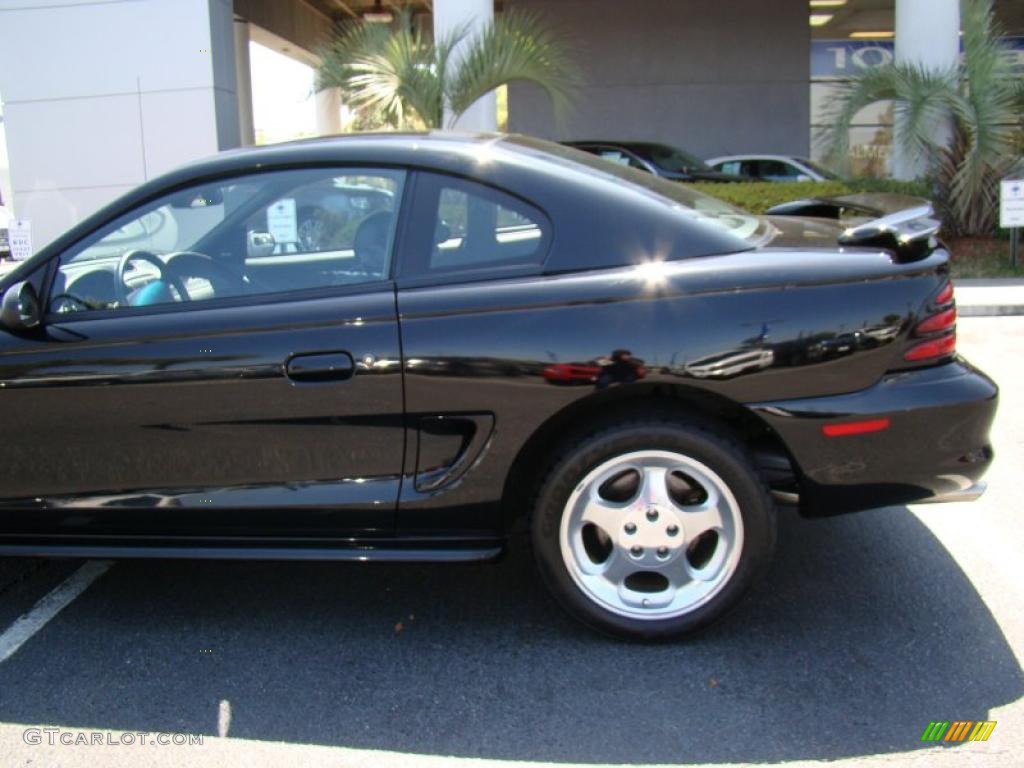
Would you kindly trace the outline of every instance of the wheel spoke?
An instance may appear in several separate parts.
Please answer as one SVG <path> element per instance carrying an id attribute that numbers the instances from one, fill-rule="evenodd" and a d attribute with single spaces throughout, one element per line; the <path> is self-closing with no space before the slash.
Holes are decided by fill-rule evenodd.
<path id="1" fill-rule="evenodd" d="M 674 590 L 670 588 L 660 592 L 642 592 L 630 589 L 623 585 L 619 590 L 619 596 L 627 604 L 645 611 L 651 611 L 663 608 L 669 605 L 674 597 Z"/>
<path id="2" fill-rule="evenodd" d="M 642 469 L 643 484 L 640 491 L 641 497 L 647 505 L 652 507 L 660 505 L 668 507 L 676 506 L 669 494 L 667 482 L 668 478 L 668 472 L 666 468 L 657 466 L 647 466 Z"/>
<path id="3" fill-rule="evenodd" d="M 705 501 L 697 505 L 683 507 L 683 519 L 688 540 L 692 541 L 709 530 L 722 531 L 724 517 L 729 514 L 729 507 L 723 508 L 723 504 L 727 504 L 721 495 L 715 489 L 706 489 L 708 496 Z"/>
<path id="4" fill-rule="evenodd" d="M 610 537 L 614 538 L 622 521 L 626 506 L 607 501 L 598 495 L 597 486 L 589 491 L 589 496 L 580 518 L 582 523 L 590 523 L 600 528 Z"/>
<path id="5" fill-rule="evenodd" d="M 683 587 L 694 579 L 684 553 L 680 553 L 680 555 L 664 563 L 658 563 L 647 567 L 647 570 L 657 573 L 664 577 L 669 582 L 669 591 L 674 591 Z"/>
<path id="6" fill-rule="evenodd" d="M 615 546 L 607 560 L 606 560 L 600 573 L 608 582 L 619 588 L 623 587 L 626 578 L 636 571 L 636 566 L 630 559 L 627 553 Z"/>

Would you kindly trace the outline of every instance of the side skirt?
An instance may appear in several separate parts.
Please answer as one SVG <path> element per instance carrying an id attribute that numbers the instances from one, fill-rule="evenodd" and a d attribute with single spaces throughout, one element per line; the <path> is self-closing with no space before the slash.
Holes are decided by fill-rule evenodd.
<path id="1" fill-rule="evenodd" d="M 505 542 L 500 539 L 395 540 L 326 541 L 322 540 L 301 540 L 293 541 L 248 539 L 230 540 L 165 539 L 159 540 L 141 540 L 135 537 L 107 537 L 92 539 L 84 537 L 49 538 L 6 536 L 0 538 L 0 556 L 53 557 L 81 558 L 267 560 L 365 562 L 431 562 L 450 563 L 483 561 L 497 558 L 504 552 Z"/>

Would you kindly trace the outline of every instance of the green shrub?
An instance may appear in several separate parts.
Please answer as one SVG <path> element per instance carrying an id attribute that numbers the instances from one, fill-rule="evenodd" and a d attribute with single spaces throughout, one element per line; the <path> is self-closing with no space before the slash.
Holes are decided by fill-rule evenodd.
<path id="1" fill-rule="evenodd" d="M 837 196 L 858 193 L 886 193 L 910 195 L 930 199 L 932 195 L 929 185 L 922 181 L 901 181 L 889 179 L 856 179 L 839 182 L 762 182 L 722 183 L 706 182 L 685 184 L 696 190 L 725 201 L 756 214 L 761 214 L 775 205 L 806 198 Z"/>
<path id="2" fill-rule="evenodd" d="M 752 213 L 759 214 L 764 213 L 767 209 L 779 204 L 805 198 L 848 194 L 854 191 L 843 182 L 755 182 L 725 183 L 704 182 L 685 185 L 696 190 L 728 202 Z"/>
<path id="3" fill-rule="evenodd" d="M 853 192 L 862 193 L 886 193 L 907 195 L 919 197 L 931 200 L 935 197 L 934 191 L 928 182 L 922 180 L 912 181 L 906 181 L 891 179 L 865 178 L 861 179 L 852 179 L 844 182 Z"/>

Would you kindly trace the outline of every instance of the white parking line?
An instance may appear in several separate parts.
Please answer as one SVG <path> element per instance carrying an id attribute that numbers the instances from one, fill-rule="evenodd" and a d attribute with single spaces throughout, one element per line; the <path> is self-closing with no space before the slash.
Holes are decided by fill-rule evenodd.
<path id="1" fill-rule="evenodd" d="M 0 664 L 8 659 L 35 634 L 109 569 L 113 563 L 109 561 L 89 561 L 82 566 L 44 597 L 28 612 L 17 619 L 0 637 Z"/>

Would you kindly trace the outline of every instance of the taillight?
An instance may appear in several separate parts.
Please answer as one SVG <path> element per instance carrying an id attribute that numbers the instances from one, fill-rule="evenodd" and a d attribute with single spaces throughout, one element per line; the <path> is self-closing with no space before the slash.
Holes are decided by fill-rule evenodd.
<path id="1" fill-rule="evenodd" d="M 914 328 L 913 335 L 917 337 L 934 337 L 916 344 L 905 352 L 904 359 L 909 362 L 922 362 L 946 357 L 956 353 L 956 336 L 955 332 L 957 313 L 954 303 L 954 288 L 952 282 L 947 282 L 932 301 L 931 306 L 940 310 L 923 319 Z"/>
<path id="2" fill-rule="evenodd" d="M 917 325 L 915 331 L 916 335 L 922 336 L 947 330 L 952 328 L 956 325 L 957 309 L 953 307 L 928 317 Z"/>
<path id="3" fill-rule="evenodd" d="M 935 358 L 939 358 L 951 355 L 955 352 L 956 344 L 956 333 L 921 343 L 909 349 L 904 356 L 906 361 L 918 362 Z"/>

